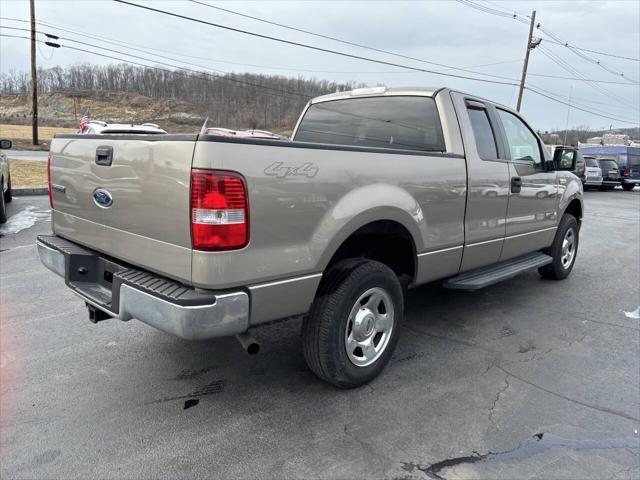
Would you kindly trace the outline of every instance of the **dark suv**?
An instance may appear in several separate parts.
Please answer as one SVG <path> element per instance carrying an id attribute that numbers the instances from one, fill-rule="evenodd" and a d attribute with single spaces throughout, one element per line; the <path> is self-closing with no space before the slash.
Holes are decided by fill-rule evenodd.
<path id="1" fill-rule="evenodd" d="M 600 190 L 604 191 L 612 189 L 617 186 L 621 185 L 619 168 L 617 164 L 614 160 L 608 159 L 597 159 L 599 164 L 602 171 L 602 176 L 603 180 L 601 185 Z"/>

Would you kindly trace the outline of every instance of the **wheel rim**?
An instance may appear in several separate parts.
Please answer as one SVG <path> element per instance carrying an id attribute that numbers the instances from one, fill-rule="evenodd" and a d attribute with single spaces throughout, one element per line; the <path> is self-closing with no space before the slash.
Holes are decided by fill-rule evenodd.
<path id="1" fill-rule="evenodd" d="M 390 339 L 394 326 L 394 307 L 390 296 L 383 288 L 375 287 L 367 290 L 360 296 L 351 309 L 346 326 L 344 335 L 346 352 L 350 361 L 358 367 L 365 367 L 375 362 L 385 351 Z"/>
<path id="2" fill-rule="evenodd" d="M 561 258 L 561 263 L 563 268 L 566 269 L 570 267 L 572 263 L 575 256 L 576 248 L 576 236 L 573 228 L 569 228 L 565 234 L 562 245 Z"/>

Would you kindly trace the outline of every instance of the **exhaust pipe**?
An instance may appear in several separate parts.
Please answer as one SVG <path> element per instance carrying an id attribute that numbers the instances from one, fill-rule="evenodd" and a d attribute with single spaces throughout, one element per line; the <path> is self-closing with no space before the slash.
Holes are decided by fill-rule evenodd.
<path id="1" fill-rule="evenodd" d="M 245 351 L 250 355 L 254 355 L 258 353 L 260 348 L 259 344 L 251 334 L 247 332 L 242 333 L 234 335 Z"/>

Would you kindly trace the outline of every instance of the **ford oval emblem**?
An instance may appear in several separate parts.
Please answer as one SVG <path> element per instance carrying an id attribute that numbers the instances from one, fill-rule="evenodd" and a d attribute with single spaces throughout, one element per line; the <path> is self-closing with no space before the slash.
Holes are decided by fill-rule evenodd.
<path id="1" fill-rule="evenodd" d="M 94 189 L 93 196 L 94 201 L 100 208 L 106 208 L 110 207 L 113 203 L 113 199 L 110 193 L 106 190 L 101 188 Z"/>

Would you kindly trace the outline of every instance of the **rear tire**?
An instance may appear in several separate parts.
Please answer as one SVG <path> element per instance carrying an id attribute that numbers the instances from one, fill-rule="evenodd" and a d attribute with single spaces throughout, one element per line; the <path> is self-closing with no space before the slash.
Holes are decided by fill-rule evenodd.
<path id="1" fill-rule="evenodd" d="M 5 203 L 10 203 L 12 200 L 12 194 L 11 181 L 11 177 L 9 174 L 8 183 L 8 187 L 6 192 L 4 193 L 4 197 Z"/>
<path id="2" fill-rule="evenodd" d="M 635 186 L 635 184 L 631 184 L 633 183 L 629 184 L 623 184 L 622 187 L 625 191 L 632 191 Z"/>
<path id="3" fill-rule="evenodd" d="M 310 369 L 320 378 L 340 388 L 354 388 L 373 380 L 384 368 L 390 359 L 398 341 L 403 313 L 403 294 L 399 280 L 390 268 L 379 262 L 360 259 L 349 259 L 338 263 L 325 273 L 309 315 L 304 318 L 302 331 L 304 357 Z"/>
<path id="4" fill-rule="evenodd" d="M 576 218 L 572 215 L 568 214 L 564 214 L 559 224 L 553 244 L 543 252 L 553 257 L 553 262 L 538 269 L 539 274 L 544 278 L 558 280 L 564 279 L 570 274 L 575 263 L 578 250 L 579 240 L 579 226 Z"/>

